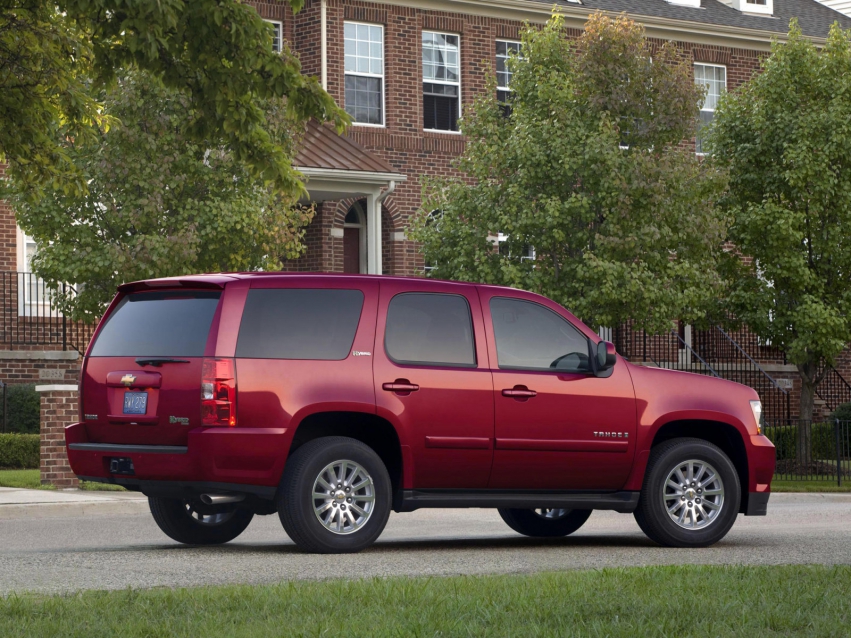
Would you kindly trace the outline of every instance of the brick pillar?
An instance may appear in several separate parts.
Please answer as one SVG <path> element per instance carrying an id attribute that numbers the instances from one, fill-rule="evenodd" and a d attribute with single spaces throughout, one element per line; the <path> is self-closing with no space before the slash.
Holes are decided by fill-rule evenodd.
<path id="1" fill-rule="evenodd" d="M 41 395 L 40 458 L 41 484 L 46 485 L 53 485 L 60 488 L 77 488 L 80 482 L 70 468 L 65 447 L 65 427 L 78 420 L 77 385 L 40 385 L 35 388 Z"/>

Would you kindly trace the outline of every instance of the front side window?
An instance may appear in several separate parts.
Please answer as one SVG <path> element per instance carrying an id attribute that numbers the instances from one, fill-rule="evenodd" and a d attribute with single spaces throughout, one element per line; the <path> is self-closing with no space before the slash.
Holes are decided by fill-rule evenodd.
<path id="1" fill-rule="evenodd" d="M 345 50 L 345 109 L 356 123 L 382 126 L 384 122 L 384 85 L 383 26 L 346 22 L 344 26 Z"/>
<path id="2" fill-rule="evenodd" d="M 128 294 L 119 302 L 102 327 L 92 348 L 91 357 L 198 357 L 203 356 L 210 328 L 220 297 L 220 292 L 194 291 L 166 291 L 162 292 L 143 292 Z"/>
<path id="3" fill-rule="evenodd" d="M 711 124 L 719 98 L 726 89 L 726 67 L 717 65 L 701 64 L 695 64 L 694 71 L 696 84 L 706 86 L 706 96 L 700 112 L 696 137 L 696 153 L 704 153 L 702 137 L 702 131 Z"/>
<path id="4" fill-rule="evenodd" d="M 397 363 L 406 364 L 461 367 L 476 367 L 476 359 L 470 308 L 466 299 L 461 295 L 426 293 L 405 293 L 394 296 L 389 305 L 385 333 L 385 350 L 389 358 Z"/>
<path id="5" fill-rule="evenodd" d="M 252 289 L 248 294 L 239 331 L 236 352 L 236 357 L 264 359 L 341 360 L 348 357 L 356 334 L 365 295 L 359 290 L 325 289 Z"/>
<path id="6" fill-rule="evenodd" d="M 513 72 L 509 67 L 509 60 L 511 55 L 520 56 L 521 42 L 496 40 L 496 66 L 497 88 L 497 98 L 506 113 L 510 111 L 509 101 L 511 96 L 510 91 L 510 84 Z"/>
<path id="7" fill-rule="evenodd" d="M 588 339 L 566 320 L 551 310 L 534 302 L 505 298 L 494 298 L 489 302 L 500 369 L 539 370 L 586 373 L 591 371 Z"/>
<path id="8" fill-rule="evenodd" d="M 460 113 L 460 51 L 459 36 L 434 32 L 424 31 L 422 35 L 423 77 L 423 100 L 424 130 L 458 131 L 458 120 Z"/>

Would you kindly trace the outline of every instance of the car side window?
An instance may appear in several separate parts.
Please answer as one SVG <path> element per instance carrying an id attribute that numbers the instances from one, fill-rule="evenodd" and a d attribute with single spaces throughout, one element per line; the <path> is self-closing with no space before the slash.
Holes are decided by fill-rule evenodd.
<path id="1" fill-rule="evenodd" d="M 251 289 L 248 294 L 238 336 L 236 356 L 240 358 L 314 360 L 341 360 L 348 357 L 355 337 L 365 296 L 360 290 L 330 289 Z"/>
<path id="2" fill-rule="evenodd" d="M 396 363 L 460 367 L 476 367 L 476 358 L 470 307 L 465 297 L 453 294 L 427 293 L 402 293 L 393 297 L 388 306 L 385 334 L 385 350 L 389 358 Z"/>
<path id="3" fill-rule="evenodd" d="M 569 322 L 551 310 L 539 304 L 523 300 L 496 297 L 491 299 L 490 306 L 498 358 L 499 369 L 541 370 L 586 373 L 591 371 L 588 340 Z"/>

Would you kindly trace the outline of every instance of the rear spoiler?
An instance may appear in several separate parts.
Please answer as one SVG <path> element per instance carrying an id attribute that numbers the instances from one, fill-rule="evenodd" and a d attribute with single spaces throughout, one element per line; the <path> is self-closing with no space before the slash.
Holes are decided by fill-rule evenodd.
<path id="1" fill-rule="evenodd" d="M 120 285 L 117 289 L 119 293 L 127 293 L 163 289 L 208 289 L 219 290 L 223 289 L 228 282 L 235 281 L 238 279 L 224 275 L 218 276 L 191 276 L 155 279 L 131 282 Z"/>

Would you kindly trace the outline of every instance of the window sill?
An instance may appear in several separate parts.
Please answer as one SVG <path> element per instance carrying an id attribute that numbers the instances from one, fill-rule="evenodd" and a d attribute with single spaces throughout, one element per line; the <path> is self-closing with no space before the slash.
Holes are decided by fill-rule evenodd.
<path id="1" fill-rule="evenodd" d="M 353 127 L 359 127 L 377 129 L 385 129 L 387 128 L 386 124 L 382 124 L 362 123 L 353 121 L 352 124 Z"/>
<path id="2" fill-rule="evenodd" d="M 457 135 L 459 136 L 464 135 L 459 131 L 446 130 L 434 129 L 423 129 L 423 133 L 436 134 L 442 134 Z"/>

